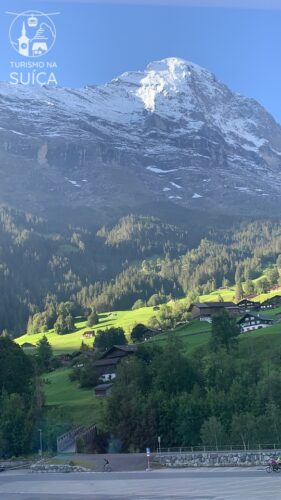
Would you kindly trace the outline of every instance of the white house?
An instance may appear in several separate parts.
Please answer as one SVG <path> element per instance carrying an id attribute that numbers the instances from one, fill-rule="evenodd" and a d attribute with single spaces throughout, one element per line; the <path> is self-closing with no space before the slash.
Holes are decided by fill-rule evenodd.
<path id="1" fill-rule="evenodd" d="M 247 312 L 249 313 L 244 314 L 240 320 L 238 320 L 237 324 L 239 325 L 241 332 L 245 332 L 259 329 L 267 327 L 273 324 L 273 319 L 268 317 L 253 313 L 251 312 Z"/>

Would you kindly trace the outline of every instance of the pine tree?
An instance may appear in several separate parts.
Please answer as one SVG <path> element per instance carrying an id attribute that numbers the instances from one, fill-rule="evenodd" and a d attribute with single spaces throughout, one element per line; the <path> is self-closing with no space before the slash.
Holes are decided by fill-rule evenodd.
<path id="1" fill-rule="evenodd" d="M 53 353 L 52 348 L 45 334 L 37 343 L 36 352 L 37 359 L 40 370 L 45 371 L 47 371 L 50 367 L 51 360 L 53 356 Z"/>
<path id="2" fill-rule="evenodd" d="M 237 304 L 241 299 L 242 299 L 244 294 L 241 282 L 237 282 L 236 284 L 235 291 L 235 300 Z"/>
<path id="3" fill-rule="evenodd" d="M 92 310 L 92 311 L 88 317 L 87 320 L 87 325 L 90 327 L 97 325 L 99 322 L 99 317 L 96 311 L 94 310 Z"/>

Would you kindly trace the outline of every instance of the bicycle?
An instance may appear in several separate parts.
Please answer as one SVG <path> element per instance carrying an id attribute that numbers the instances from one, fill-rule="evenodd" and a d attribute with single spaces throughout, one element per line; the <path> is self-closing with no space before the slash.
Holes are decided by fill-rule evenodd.
<path id="1" fill-rule="evenodd" d="M 112 470 L 112 469 L 109 463 L 105 463 L 103 466 L 103 472 L 111 472 Z"/>
<path id="2" fill-rule="evenodd" d="M 275 472 L 278 473 L 281 471 L 281 464 L 278 463 L 274 460 L 270 460 L 265 470 L 266 470 L 267 473 Z"/>

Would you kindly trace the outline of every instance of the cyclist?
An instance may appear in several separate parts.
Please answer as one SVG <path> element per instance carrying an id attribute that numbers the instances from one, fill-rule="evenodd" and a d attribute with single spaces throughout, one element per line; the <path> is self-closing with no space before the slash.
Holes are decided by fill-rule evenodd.
<path id="1" fill-rule="evenodd" d="M 109 463 L 108 459 L 104 458 L 104 463 L 103 470 L 109 472 L 111 471 L 111 467 Z"/>

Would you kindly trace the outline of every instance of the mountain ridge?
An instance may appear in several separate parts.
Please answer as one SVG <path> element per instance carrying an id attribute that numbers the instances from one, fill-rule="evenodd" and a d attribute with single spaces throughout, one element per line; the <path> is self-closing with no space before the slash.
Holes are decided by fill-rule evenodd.
<path id="1" fill-rule="evenodd" d="M 104 85 L 75 89 L 50 87 L 38 88 L 0 84 L 0 142 L 2 146 L 0 175 L 6 179 L 0 193 L 0 201 L 14 204 L 9 193 L 19 177 L 21 187 L 16 190 L 17 207 L 44 210 L 50 206 L 84 206 L 94 208 L 124 206 L 130 208 L 142 202 L 164 202 L 202 210 L 210 209 L 229 213 L 272 214 L 274 205 L 280 204 L 281 175 L 281 127 L 257 101 L 234 93 L 211 72 L 193 63 L 177 58 L 169 58 L 150 63 L 144 71 L 126 72 Z M 18 169 L 18 161 L 22 162 L 22 170 Z"/>

